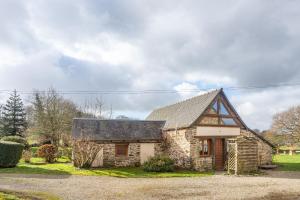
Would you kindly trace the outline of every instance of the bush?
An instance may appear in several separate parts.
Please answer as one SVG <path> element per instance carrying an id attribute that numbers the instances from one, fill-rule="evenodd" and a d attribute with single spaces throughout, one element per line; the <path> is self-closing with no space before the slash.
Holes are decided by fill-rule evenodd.
<path id="1" fill-rule="evenodd" d="M 31 149 L 31 154 L 33 157 L 37 157 L 38 155 L 37 156 L 38 147 L 33 147 L 29 148 Z"/>
<path id="2" fill-rule="evenodd" d="M 0 167 L 15 167 L 19 161 L 22 155 L 22 152 L 25 146 L 19 143 L 4 141 L 0 141 Z"/>
<path id="3" fill-rule="evenodd" d="M 26 139 L 22 137 L 18 136 L 3 136 L 5 137 L 1 138 L 1 141 L 7 141 L 23 144 L 26 150 L 27 149 L 29 148 L 29 145 Z"/>
<path id="4" fill-rule="evenodd" d="M 84 139 L 74 141 L 73 146 L 73 163 L 75 167 L 82 168 L 90 168 L 98 153 L 103 147 L 103 146 L 94 142 L 89 141 L 87 138 L 82 138 Z"/>
<path id="5" fill-rule="evenodd" d="M 48 144 L 44 144 L 46 145 L 43 145 L 38 148 L 37 155 L 40 157 L 45 158 L 45 161 L 49 163 L 51 163 L 55 162 L 57 151 L 56 147 L 54 145 Z"/>
<path id="6" fill-rule="evenodd" d="M 174 171 L 174 162 L 173 160 L 166 156 L 156 156 L 151 158 L 143 164 L 143 170 L 149 172 L 169 172 Z"/>
<path id="7" fill-rule="evenodd" d="M 59 147 L 58 150 L 58 157 L 66 157 L 71 160 L 72 158 L 72 148 L 68 147 Z"/>
<path id="8" fill-rule="evenodd" d="M 30 163 L 31 155 L 31 150 L 25 150 L 24 149 L 23 154 L 22 156 L 25 162 L 26 163 Z"/>

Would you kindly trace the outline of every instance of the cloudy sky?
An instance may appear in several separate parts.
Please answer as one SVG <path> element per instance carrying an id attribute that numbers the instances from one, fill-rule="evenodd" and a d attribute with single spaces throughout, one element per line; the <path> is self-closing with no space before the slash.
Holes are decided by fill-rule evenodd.
<path id="1" fill-rule="evenodd" d="M 243 119 L 252 128 L 266 129 L 270 126 L 273 114 L 294 105 L 300 104 L 300 86 L 295 84 L 300 84 L 300 2 L 295 0 L 287 1 L 276 0 L 216 1 L 189 0 L 185 1 L 168 0 L 162 1 L 124 0 L 48 0 L 0 0 L 0 90 L 11 90 L 30 91 L 34 89 L 44 90 L 52 86 L 61 91 L 73 90 L 130 91 L 158 90 L 177 91 L 173 93 L 129 94 L 111 94 L 101 95 L 107 105 L 112 105 L 115 114 L 125 114 L 131 117 L 143 118 L 154 108 L 186 98 L 210 89 L 224 87 L 229 98 L 236 107 Z M 65 96 L 79 102 L 84 98 L 92 98 L 96 95 L 81 95 Z M 227 87 L 263 86 L 259 89 L 233 90 Z M 292 84 L 288 87 L 265 87 L 265 85 Z M 4 101 L 6 95 L 4 91 L 0 95 L 0 101 Z M 186 90 L 200 90 L 192 92 Z"/>

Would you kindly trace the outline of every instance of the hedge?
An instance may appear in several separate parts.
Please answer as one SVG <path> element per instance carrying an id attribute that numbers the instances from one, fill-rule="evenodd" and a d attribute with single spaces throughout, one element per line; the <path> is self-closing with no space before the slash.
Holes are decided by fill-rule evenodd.
<path id="1" fill-rule="evenodd" d="M 3 136 L 5 137 L 1 138 L 1 141 L 7 141 L 23 144 L 26 150 L 27 149 L 29 148 L 29 145 L 26 139 L 20 136 Z"/>
<path id="2" fill-rule="evenodd" d="M 19 143 L 4 141 L 0 141 L 0 167 L 15 167 L 18 163 L 21 158 L 23 149 L 24 149 L 24 145 L 23 145 Z"/>

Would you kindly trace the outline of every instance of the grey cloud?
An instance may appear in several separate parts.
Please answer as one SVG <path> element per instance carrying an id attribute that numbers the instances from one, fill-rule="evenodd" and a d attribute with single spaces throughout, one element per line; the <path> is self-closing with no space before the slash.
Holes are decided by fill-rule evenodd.
<path id="1" fill-rule="evenodd" d="M 26 58 L 21 62 L 10 65 L 0 63 L 0 85 L 6 89 L 24 89 L 29 90 L 33 88 L 42 89 L 52 86 L 62 90 L 121 90 L 172 89 L 177 85 L 188 80 L 185 74 L 199 74 L 217 79 L 222 76 L 230 78 L 237 86 L 246 85 L 262 85 L 287 82 L 297 82 L 300 77 L 299 57 L 300 51 L 300 29 L 298 25 L 300 18 L 298 10 L 300 3 L 296 1 L 262 1 L 258 0 L 248 1 L 200 1 L 196 0 L 180 1 L 123 1 L 119 0 L 113 1 L 56 0 L 50 1 L 20 1 L 0 1 L 0 49 L 11 48 L 15 54 L 21 54 Z M 139 112 L 146 112 L 155 107 L 180 100 L 180 94 L 160 94 L 148 95 L 106 95 L 104 100 L 113 104 L 116 110 L 133 110 Z M 96 46 L 106 45 L 106 37 L 98 38 L 102 33 L 117 41 L 115 45 L 119 42 L 123 42 L 131 46 L 138 52 L 129 63 L 120 63 L 114 64 L 101 60 L 101 52 L 96 52 L 92 57 L 97 60 L 85 59 L 87 53 L 78 48 L 78 44 Z M 250 93 L 253 102 L 263 101 L 255 91 Z M 262 113 L 256 112 L 266 124 L 270 123 L 270 114 L 265 118 Z M 205 85 L 204 81 L 200 78 L 191 82 L 198 85 Z M 247 117 L 254 126 L 264 126 L 255 122 L 255 118 Z M 237 106 L 248 100 L 241 97 L 237 101 Z M 280 107 L 284 107 L 297 101 L 290 102 L 286 100 Z M 269 104 L 275 104 L 270 98 L 266 98 Z M 226 84 L 220 79 L 218 85 Z M 207 83 L 214 87 L 214 83 Z M 67 52 L 71 49 L 72 53 Z"/>
<path id="2" fill-rule="evenodd" d="M 181 23 L 172 25 L 182 27 L 175 30 L 179 31 L 166 38 L 163 33 L 156 38 L 151 38 L 150 44 L 146 43 L 145 48 L 150 57 L 155 57 L 158 63 L 162 63 L 171 70 L 183 73 L 196 71 L 206 73 L 224 75 L 235 78 L 238 83 L 245 85 L 259 85 L 282 82 L 285 82 L 299 77 L 300 71 L 298 58 L 299 52 L 299 40 L 297 27 L 298 22 L 293 20 L 295 24 L 291 25 L 291 19 L 298 15 L 294 9 L 292 12 L 288 5 L 266 3 L 259 1 L 253 1 L 240 5 L 230 13 L 228 14 L 229 6 L 220 12 L 223 14 L 209 14 L 214 20 L 209 20 L 203 24 L 202 15 L 192 14 L 186 11 L 186 15 L 193 25 L 192 28 L 199 27 L 196 31 L 192 29 L 187 29 L 184 18 Z M 158 45 L 150 45 L 156 41 Z M 284 9 L 283 13 L 279 12 Z"/>

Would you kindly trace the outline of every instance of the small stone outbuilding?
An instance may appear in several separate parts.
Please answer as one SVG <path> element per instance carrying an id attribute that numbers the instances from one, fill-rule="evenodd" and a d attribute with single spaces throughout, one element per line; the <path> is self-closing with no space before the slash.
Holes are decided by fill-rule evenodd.
<path id="1" fill-rule="evenodd" d="M 77 118 L 73 120 L 73 139 L 78 140 L 82 139 L 87 139 L 92 142 L 95 142 L 102 147 L 91 167 L 108 167 L 113 166 L 117 167 L 134 166 L 138 166 L 144 162 L 149 158 L 161 152 L 160 148 L 162 141 L 162 128 L 165 122 L 163 121 L 152 121 L 130 120 L 105 120 Z"/>
<path id="2" fill-rule="evenodd" d="M 94 164 L 95 167 L 102 166 L 135 166 L 141 164 L 150 157 L 159 154 L 166 154 L 175 161 L 176 165 L 181 168 L 193 169 L 201 171 L 210 170 L 223 170 L 228 168 L 230 159 L 230 152 L 232 141 L 235 141 L 236 149 L 240 152 L 235 157 L 235 162 L 233 167 L 241 169 L 245 171 L 253 171 L 260 165 L 270 164 L 272 161 L 273 145 L 261 136 L 250 129 L 242 120 L 226 96 L 222 89 L 220 89 L 198 96 L 164 107 L 155 110 L 144 120 L 107 120 L 85 119 L 74 119 L 73 130 L 73 138 L 77 139 L 83 136 L 87 137 L 91 140 L 103 145 L 102 149 Z"/>

